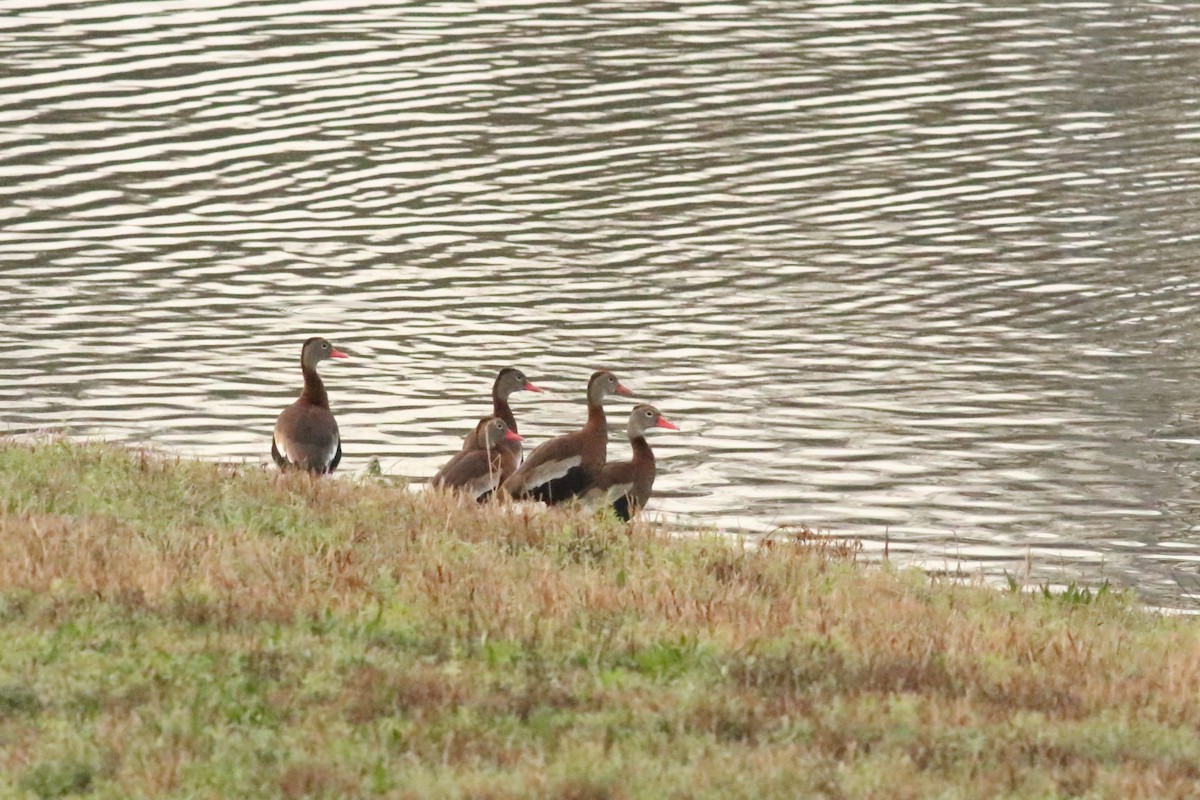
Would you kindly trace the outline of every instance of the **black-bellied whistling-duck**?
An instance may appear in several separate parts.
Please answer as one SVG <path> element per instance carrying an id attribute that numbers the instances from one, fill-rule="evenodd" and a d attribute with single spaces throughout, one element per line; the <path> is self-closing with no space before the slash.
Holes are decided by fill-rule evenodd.
<path id="1" fill-rule="evenodd" d="M 493 415 L 504 420 L 509 429 L 515 433 L 519 433 L 516 421 L 508 402 L 509 396 L 518 391 L 529 391 L 539 393 L 543 390 L 531 383 L 522 371 L 515 368 L 508 367 L 500 370 L 494 382 L 492 394 L 493 404 Z"/>
<path id="2" fill-rule="evenodd" d="M 533 450 L 517 470 L 502 485 L 501 489 L 514 497 L 529 497 L 553 504 L 566 501 L 581 494 L 598 478 L 606 459 L 607 429 L 603 403 L 605 397 L 613 393 L 627 395 L 633 394 L 619 383 L 615 375 L 608 371 L 598 371 L 591 376 L 588 386 L 588 420 L 581 430 L 546 441 Z"/>
<path id="3" fill-rule="evenodd" d="M 337 423 L 329 407 L 328 397 L 322 381 L 317 372 L 316 365 L 325 358 L 347 358 L 347 355 L 337 350 L 324 338 L 312 337 L 305 341 L 302 347 L 301 359 L 304 387 L 300 397 L 280 414 L 275 424 L 272 445 L 272 457 L 281 469 L 302 469 L 317 474 L 333 473 L 343 455 Z"/>
<path id="4" fill-rule="evenodd" d="M 473 434 L 482 447 L 478 449 L 460 451 L 432 478 L 431 485 L 435 487 L 458 489 L 475 499 L 482 499 L 491 492 L 517 468 L 518 456 L 511 450 L 500 446 L 506 442 L 519 443 L 522 438 L 508 427 L 504 420 L 494 415 L 480 420 Z"/>
<path id="5" fill-rule="evenodd" d="M 543 390 L 531 383 L 520 369 L 508 367 L 500 370 L 494 382 L 492 393 L 493 407 L 493 415 L 503 420 L 511 431 L 515 433 L 519 432 L 515 418 L 508 401 L 510 395 L 518 391 L 542 392 Z M 506 439 L 501 441 L 500 446 L 513 452 L 519 464 L 522 450 L 519 440 Z M 476 430 L 474 430 L 464 438 L 463 450 L 481 449 L 482 445 L 475 437 Z"/>
<path id="6" fill-rule="evenodd" d="M 518 433 L 517 423 L 508 401 L 510 395 L 518 391 L 530 391 L 539 393 L 543 390 L 531 383 L 522 371 L 515 368 L 508 367 L 500 370 L 494 382 L 492 391 L 493 407 L 493 416 L 501 418 L 513 433 Z M 521 463 L 522 457 L 521 436 L 515 439 L 507 438 L 502 439 L 497 446 L 511 457 L 513 468 Z M 483 442 L 475 435 L 482 429 L 478 426 L 464 438 L 462 452 L 483 449 Z M 505 479 L 511 474 L 512 468 L 504 472 L 501 480 Z M 491 491 L 489 490 L 477 499 L 486 500 Z M 505 464 L 510 463 L 506 457 Z"/>
<path id="7" fill-rule="evenodd" d="M 585 494 L 586 500 L 596 500 L 612 507 L 619 518 L 627 522 L 644 506 L 650 496 L 656 472 L 655 457 L 645 438 L 646 430 L 656 427 L 678 430 L 676 426 L 668 420 L 652 405 L 640 404 L 631 411 L 628 426 L 628 433 L 633 455 L 632 460 L 606 463 L 595 483 Z"/>

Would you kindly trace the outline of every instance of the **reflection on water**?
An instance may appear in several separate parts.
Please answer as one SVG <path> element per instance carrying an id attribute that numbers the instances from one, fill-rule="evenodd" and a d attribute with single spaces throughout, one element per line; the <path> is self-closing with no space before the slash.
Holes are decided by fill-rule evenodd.
<path id="1" fill-rule="evenodd" d="M 517 399 L 517 416 L 532 443 L 579 424 L 587 373 L 606 365 L 685 430 L 653 438 L 661 468 L 654 510 L 690 523 L 758 531 L 793 522 L 866 538 L 869 547 L 933 566 L 1119 580 L 1172 600 L 1200 592 L 1200 446 L 1197 241 L 1200 13 L 1189 5 L 1136 8 L 1113 2 L 740 2 L 727 4 L 426 2 L 151 3 L 0 0 L 0 423 L 15 432 L 46 428 L 146 442 L 206 458 L 266 460 L 275 413 L 299 391 L 298 343 L 321 333 L 356 357 L 322 367 L 346 442 L 345 471 L 379 457 L 386 472 L 421 479 L 433 473 L 481 412 L 496 368 L 515 364 L 555 394 Z"/>

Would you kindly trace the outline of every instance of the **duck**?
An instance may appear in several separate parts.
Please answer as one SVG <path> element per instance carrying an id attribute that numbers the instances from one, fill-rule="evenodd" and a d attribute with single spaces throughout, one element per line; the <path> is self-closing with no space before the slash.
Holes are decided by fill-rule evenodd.
<path id="1" fill-rule="evenodd" d="M 500 370 L 494 382 L 492 391 L 493 407 L 493 416 L 503 419 L 512 433 L 518 433 L 516 420 L 508 401 L 509 396 L 517 391 L 530 391 L 540 393 L 544 391 L 530 382 L 522 371 L 516 368 L 507 367 Z M 523 459 L 522 436 L 515 439 L 505 438 L 501 439 L 497 446 L 507 454 L 504 464 L 510 463 L 510 455 L 513 467 L 519 465 Z M 484 442 L 476 435 L 481 429 L 479 425 L 464 437 L 461 452 L 484 449 Z M 482 502 L 490 498 L 490 489 L 477 498 Z M 502 478 L 507 478 L 513 470 L 507 469 Z"/>
<path id="2" fill-rule="evenodd" d="M 591 374 L 587 390 L 588 420 L 581 430 L 548 440 L 539 445 L 501 486 L 501 490 L 513 498 L 533 498 L 554 505 L 579 496 L 590 487 L 599 476 L 605 463 L 608 432 L 603 404 L 606 397 L 613 394 L 632 395 L 631 391 L 622 385 L 611 371 L 601 370 Z"/>
<path id="3" fill-rule="evenodd" d="M 502 419 L 512 433 L 519 433 L 515 418 L 508 401 L 509 396 L 518 391 L 528 391 L 541 394 L 544 390 L 536 386 L 528 380 L 524 372 L 517 368 L 507 367 L 499 371 L 493 385 L 492 395 L 493 403 L 493 415 Z"/>
<path id="4" fill-rule="evenodd" d="M 666 419 L 655 406 L 647 404 L 639 404 L 632 409 L 628 422 L 628 435 L 632 450 L 632 460 L 606 463 L 597 479 L 584 495 L 585 501 L 610 506 L 618 518 L 627 522 L 637 515 L 650 497 L 656 473 L 656 462 L 655 457 L 645 437 L 646 432 L 653 427 L 678 430 L 677 426 Z"/>
<path id="5" fill-rule="evenodd" d="M 523 371 L 517 368 L 507 367 L 499 371 L 494 382 L 492 391 L 493 415 L 503 420 L 512 433 L 519 433 L 516 420 L 508 401 L 509 396 L 518 391 L 529 391 L 539 393 L 545 391 L 529 381 Z M 483 445 L 476 437 L 479 425 L 464 437 L 462 451 L 482 449 Z M 520 440 L 505 439 L 500 441 L 500 446 L 515 453 L 519 464 L 522 452 Z"/>
<path id="6" fill-rule="evenodd" d="M 480 448 L 459 451 L 438 472 L 430 481 L 431 486 L 438 488 L 456 489 L 479 501 L 485 500 L 503 480 L 513 473 L 517 466 L 517 454 L 501 445 L 507 442 L 520 443 L 523 438 L 510 428 L 501 417 L 493 415 L 481 419 L 471 435 L 480 444 Z"/>
<path id="7" fill-rule="evenodd" d="M 337 423 L 330 409 L 327 392 L 316 368 L 319 362 L 328 358 L 349 358 L 346 354 L 334 348 L 329 341 L 321 337 L 311 337 L 303 343 L 301 351 L 301 366 L 305 385 L 299 398 L 280 413 L 274 427 L 271 452 L 273 460 L 283 470 L 299 469 L 320 475 L 333 473 L 342 458 L 342 447 Z"/>

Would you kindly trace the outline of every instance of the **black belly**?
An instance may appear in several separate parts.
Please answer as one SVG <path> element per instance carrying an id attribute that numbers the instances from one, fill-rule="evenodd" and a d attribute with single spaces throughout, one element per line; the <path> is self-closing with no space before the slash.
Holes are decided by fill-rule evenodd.
<path id="1" fill-rule="evenodd" d="M 630 502 L 629 494 L 625 494 L 615 500 L 612 506 L 618 518 L 623 521 L 627 522 L 631 519 Z"/>
<path id="2" fill-rule="evenodd" d="M 531 488 L 526 494 L 549 505 L 553 505 L 564 502 L 579 496 L 590 487 L 593 481 L 590 473 L 582 467 L 577 466 L 571 468 L 565 475 Z"/>
<path id="3" fill-rule="evenodd" d="M 280 469 L 286 469 L 292 466 L 282 455 L 277 448 L 274 438 L 272 441 L 271 452 L 272 458 Z"/>

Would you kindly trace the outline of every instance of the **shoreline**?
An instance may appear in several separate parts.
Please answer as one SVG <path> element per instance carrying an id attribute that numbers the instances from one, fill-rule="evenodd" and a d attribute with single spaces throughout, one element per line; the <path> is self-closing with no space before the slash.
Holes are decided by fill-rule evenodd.
<path id="1" fill-rule="evenodd" d="M 1149 613 L 1127 593 L 1003 591 L 856 560 L 850 550 L 825 541 L 751 548 L 717 536 L 679 537 L 640 521 L 629 527 L 571 510 L 497 512 L 435 492 L 412 493 L 361 479 L 332 481 L 192 460 L 94 442 L 0 442 L 0 633 L 7 642 L 0 663 L 0 795 L 13 796 L 366 797 L 621 798 L 692 797 L 1189 797 L 1200 777 L 1200 633 L 1191 618 Z"/>
<path id="2" fill-rule="evenodd" d="M 1010 589 L 1015 578 L 1023 592 L 1131 591 L 1148 610 L 1169 614 L 1200 615 L 1200 602 L 1195 591 L 1184 585 L 1173 571 L 1145 569 L 1120 570 L 1120 561 L 1130 553 L 1110 552 L 1098 547 L 1080 549 L 1073 557 L 1060 555 L 1064 546 L 1032 542 L 1001 547 L 989 553 L 979 551 L 991 546 L 986 537 L 951 535 L 930 540 L 889 538 L 886 527 L 883 534 L 859 531 L 838 533 L 800 521 L 779 520 L 767 521 L 747 517 L 749 521 L 723 524 L 683 513 L 659 511 L 652 505 L 641 521 L 686 536 L 716 535 L 752 541 L 768 538 L 775 531 L 803 530 L 820 538 L 859 543 L 858 557 L 862 562 L 902 570 L 913 569 L 999 590 Z M 267 459 L 244 456 L 238 460 L 197 455 L 155 443 L 90 437 L 52 429 L 32 429 L 0 433 L 12 442 L 25 445 L 67 440 L 81 445 L 98 444 L 145 452 L 159 458 L 201 462 L 233 469 L 260 469 L 273 475 L 278 468 Z M 325 478 L 337 481 L 369 481 L 418 495 L 426 489 L 427 480 L 385 472 L 376 456 L 352 472 L 344 470 Z"/>

